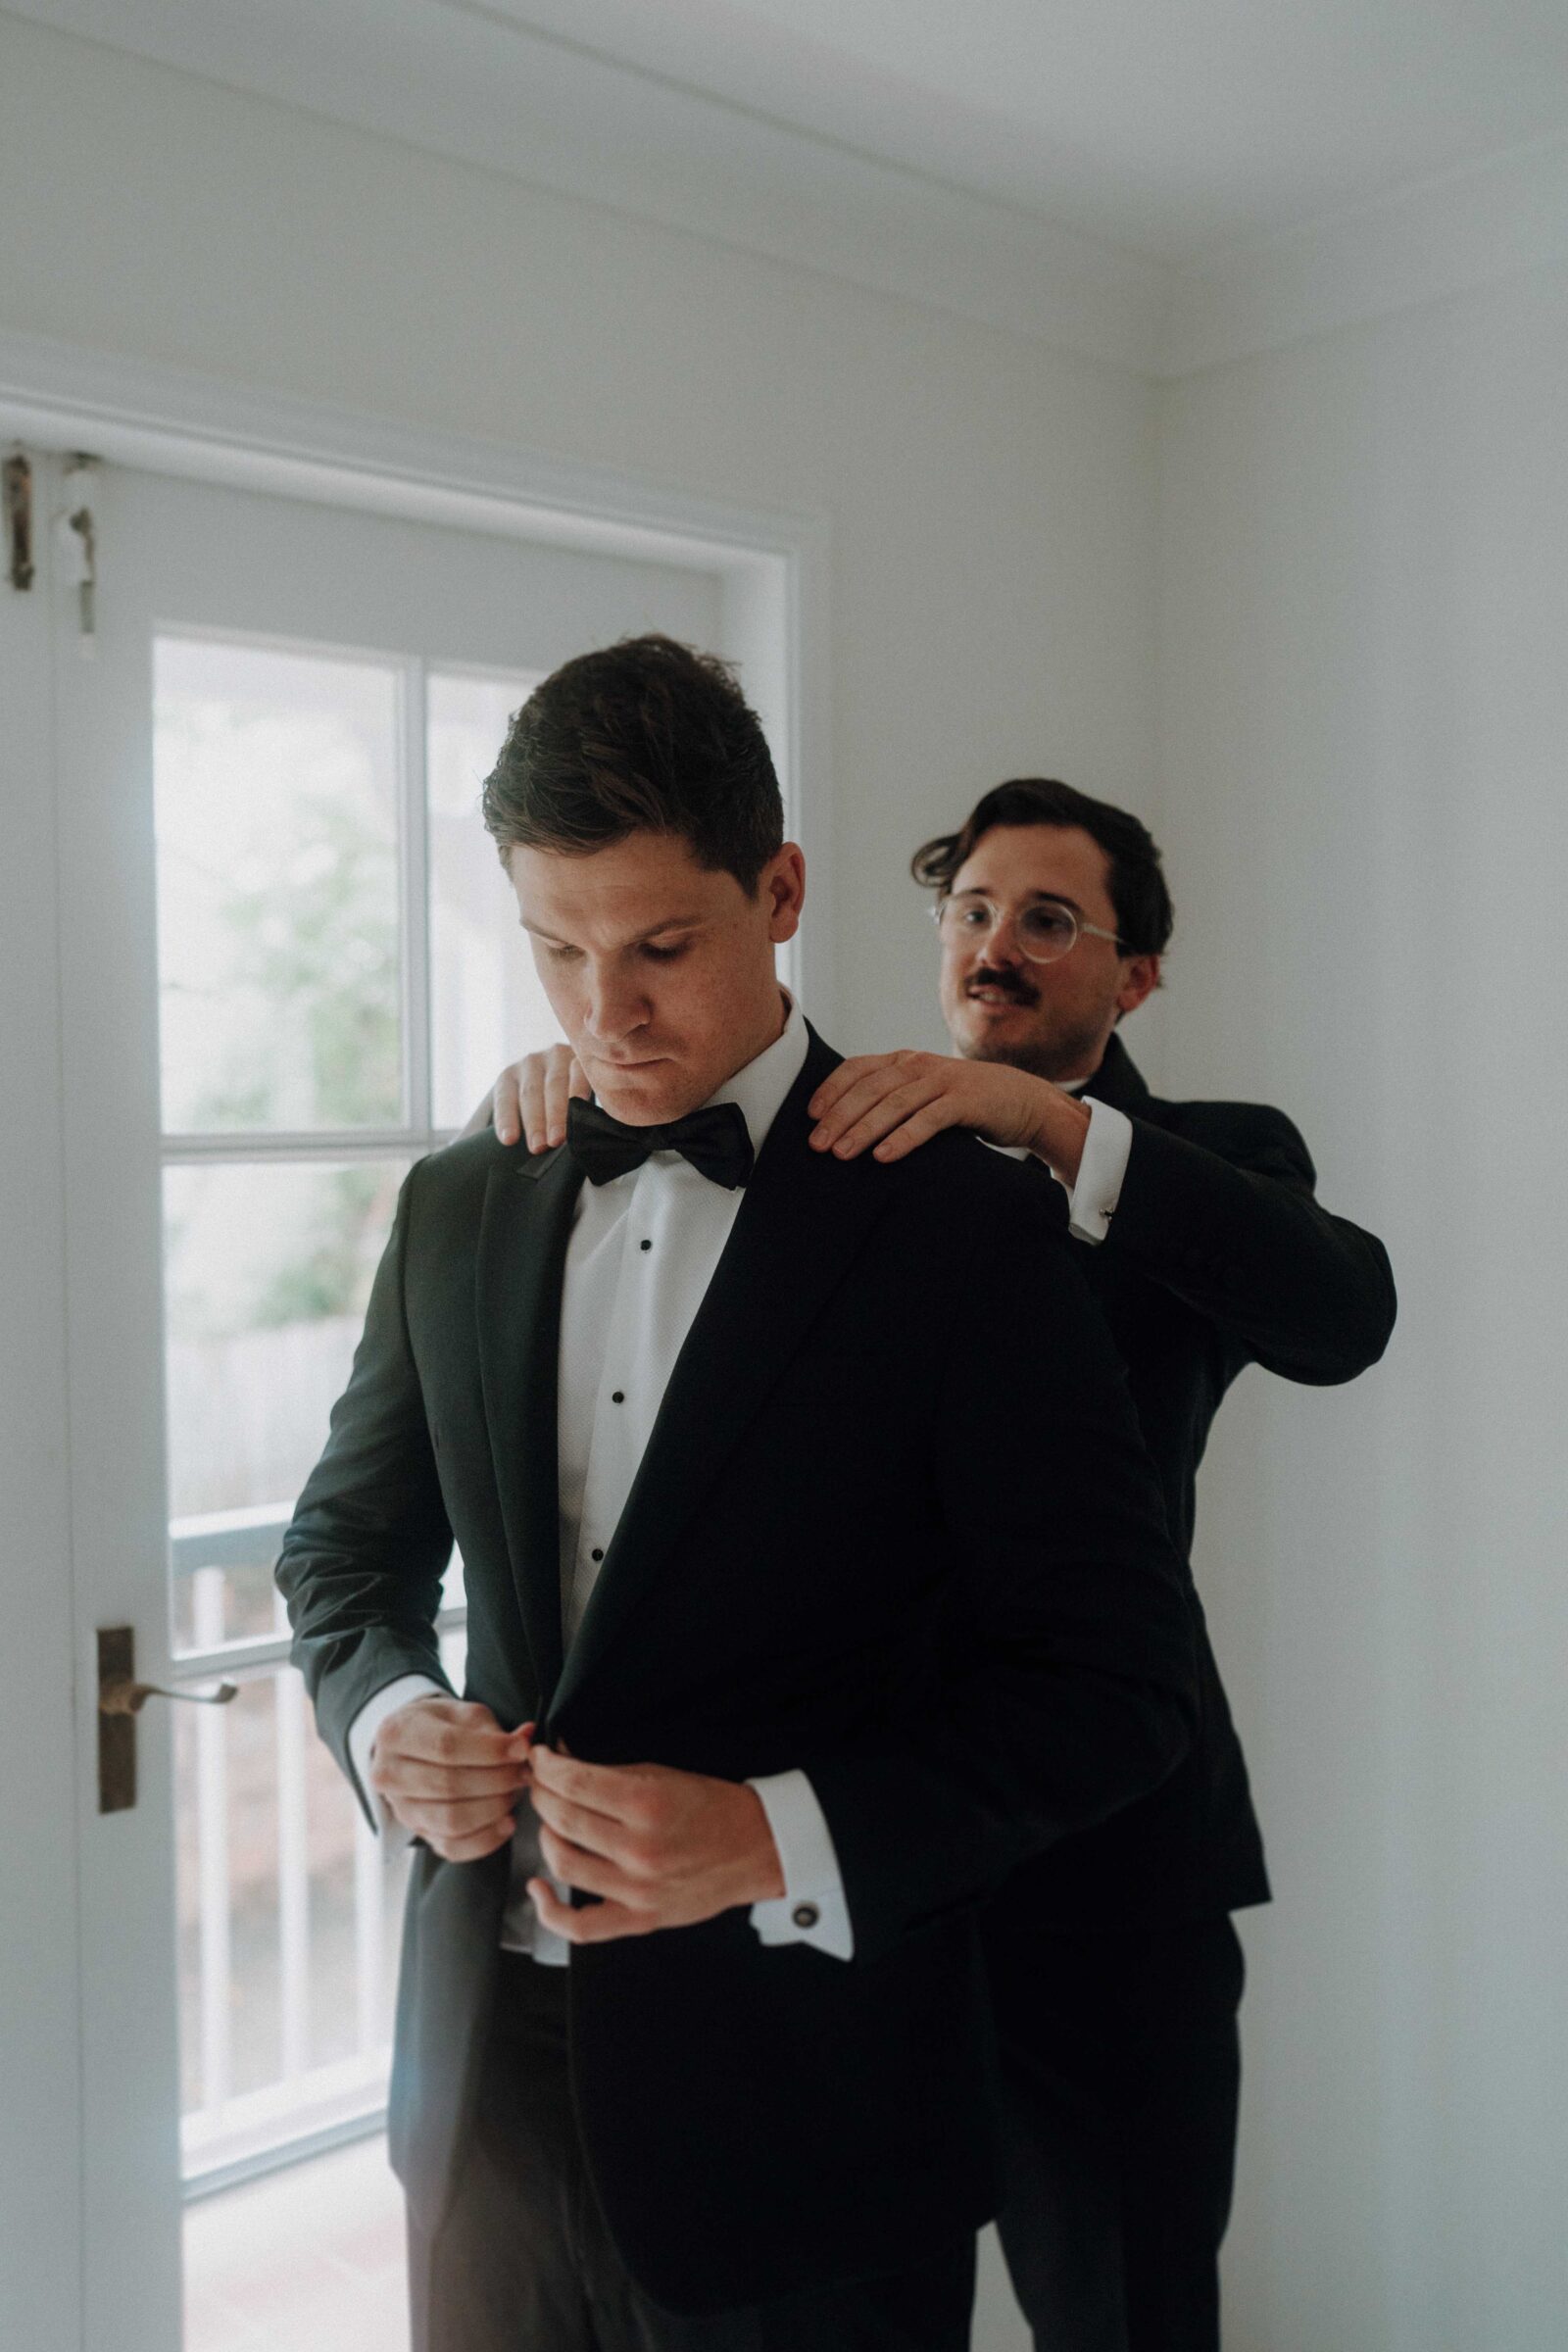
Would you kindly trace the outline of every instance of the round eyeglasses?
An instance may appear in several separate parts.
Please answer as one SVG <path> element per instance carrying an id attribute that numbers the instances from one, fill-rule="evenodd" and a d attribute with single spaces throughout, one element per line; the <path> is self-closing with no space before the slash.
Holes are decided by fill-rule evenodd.
<path id="1" fill-rule="evenodd" d="M 1017 910 L 1012 923 L 1020 952 L 1030 960 L 1041 964 L 1056 961 L 1071 952 L 1081 933 L 1103 939 L 1122 949 L 1118 934 L 1087 921 L 1066 902 L 1040 898 Z M 945 898 L 931 909 L 945 947 L 983 943 L 993 935 L 1003 919 L 1003 910 L 982 894 L 970 892 Z"/>

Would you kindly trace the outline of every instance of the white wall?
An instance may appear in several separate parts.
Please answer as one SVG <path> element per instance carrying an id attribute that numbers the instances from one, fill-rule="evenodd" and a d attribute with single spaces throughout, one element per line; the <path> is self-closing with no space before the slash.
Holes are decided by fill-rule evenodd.
<path id="1" fill-rule="evenodd" d="M 1562 1688 L 1568 1631 L 1564 1180 L 1568 1123 L 1561 943 L 1568 879 L 1568 271 L 1553 270 L 1168 387 L 1162 392 L 1161 819 L 1179 904 L 1165 1022 L 1172 1091 L 1266 1096 L 1296 1113 L 1319 1157 L 1323 1196 L 1387 1237 L 1402 1299 L 1387 1363 L 1356 1389 L 1311 1394 L 1251 1373 L 1222 1419 L 1201 1496 L 1199 1559 L 1256 1774 L 1280 1901 L 1246 1926 L 1253 1965 L 1240 2202 L 1230 2264 L 1234 2352 L 1547 2352 L 1568 2309 L 1568 2034 L 1564 1984 L 1568 1875 Z"/>
<path id="2" fill-rule="evenodd" d="M 1204 1481 L 1199 1561 L 1256 1768 L 1281 1901 L 1250 1921 L 1249 2089 L 1231 2284 L 1234 2352 L 1544 2352 L 1561 2336 L 1564 1861 L 1559 1824 L 1564 1251 L 1557 1228 L 1564 1093 L 1555 1015 L 1568 692 L 1568 276 L 1550 272 L 1164 388 L 903 302 L 644 223 L 0 19 L 0 324 L 620 469 L 716 497 L 826 515 L 831 527 L 836 1004 L 815 1007 L 847 1048 L 936 1036 L 928 936 L 900 856 L 1002 774 L 1045 765 L 1152 814 L 1167 846 L 1180 921 L 1167 1003 L 1139 1017 L 1130 1042 L 1179 1089 L 1282 1101 L 1313 1142 L 1326 1198 L 1388 1236 L 1404 1304 L 1388 1365 L 1355 1390 L 1308 1393 L 1251 1374 L 1227 1409 Z"/>
<path id="3" fill-rule="evenodd" d="M 946 315 L 539 190 L 0 17 L 0 324 L 334 402 L 421 425 L 488 435 L 723 499 L 826 516 L 832 534 L 832 763 L 836 792 L 837 1005 L 813 1007 L 849 1049 L 933 1036 L 932 940 L 899 856 L 1002 774 L 1050 758 L 1081 782 L 1143 802 L 1152 786 L 1152 391 L 1138 378 Z"/>
<path id="4" fill-rule="evenodd" d="M 419 426 L 480 434 L 725 500 L 826 517 L 831 536 L 831 742 L 836 1003 L 810 1007 L 847 1049 L 937 1039 L 930 928 L 902 859 L 1000 775 L 1049 764 L 1087 786 L 1146 807 L 1153 782 L 1153 393 L 1142 380 L 938 312 L 647 224 L 0 17 L 0 327 L 318 399 Z M 980 2342 L 999 2352 L 1020 2341 L 995 2285 L 987 2294 Z"/>

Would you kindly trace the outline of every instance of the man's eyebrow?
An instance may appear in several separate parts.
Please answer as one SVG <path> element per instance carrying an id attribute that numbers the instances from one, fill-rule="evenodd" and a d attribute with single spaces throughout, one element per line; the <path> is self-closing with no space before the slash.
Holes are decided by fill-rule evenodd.
<path id="1" fill-rule="evenodd" d="M 1085 912 L 1081 906 L 1064 891 L 1034 889 L 1025 894 L 1025 901 L 1030 904 L 1048 902 L 1064 906 L 1080 916 Z M 984 882 L 977 882 L 953 895 L 959 896 L 981 896 L 996 901 L 1001 894 Z"/>
<path id="2" fill-rule="evenodd" d="M 700 927 L 709 918 L 699 913 L 670 915 L 620 944 L 633 949 L 673 931 L 689 931 Z M 557 947 L 569 947 L 575 944 L 548 931 L 519 911 L 519 925 L 532 936 Z"/>

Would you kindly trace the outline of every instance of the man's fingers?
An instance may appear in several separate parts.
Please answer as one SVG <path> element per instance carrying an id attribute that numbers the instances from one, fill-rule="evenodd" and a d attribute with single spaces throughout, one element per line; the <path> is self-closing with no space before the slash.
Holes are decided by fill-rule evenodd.
<path id="1" fill-rule="evenodd" d="M 604 1942 L 626 1936 L 649 1934 L 658 1923 L 650 1914 L 640 1914 L 611 1900 L 580 1908 L 564 1903 L 543 1879 L 530 1880 L 526 1887 L 543 1925 L 571 1945 Z"/>
<path id="2" fill-rule="evenodd" d="M 571 1050 L 564 1044 L 550 1048 L 544 1057 L 545 1116 L 549 1143 L 557 1146 L 566 1139 L 568 1102 L 574 1098 L 588 1099 L 593 1091 Z"/>
<path id="3" fill-rule="evenodd" d="M 956 1122 L 957 1114 L 950 1099 L 925 1087 L 903 1090 L 868 1111 L 835 1146 L 835 1154 L 850 1158 L 874 1144 L 905 1137 L 917 1122 L 922 1123 L 920 1136 L 910 1136 L 906 1149 Z M 889 1156 L 879 1149 L 878 1156 Z"/>
<path id="4" fill-rule="evenodd" d="M 889 1076 L 878 1093 L 867 1101 L 852 1096 L 840 1109 L 831 1146 L 836 1156 L 851 1158 L 893 1132 L 906 1120 L 941 1099 L 940 1083 L 923 1074 L 895 1085 Z"/>
<path id="5" fill-rule="evenodd" d="M 393 1803 L 392 1810 L 402 1825 L 446 1861 L 477 1860 L 511 1842 L 515 1825 L 511 1812 L 497 1813 L 493 1803 L 481 1809 L 482 1817 L 477 1823 L 456 1823 L 439 1817 L 432 1809 L 415 1803 L 405 1808 Z"/>
<path id="6" fill-rule="evenodd" d="M 375 1754 L 377 1761 L 396 1756 L 452 1766 L 482 1766 L 509 1762 L 511 1755 L 510 1736 L 504 1733 L 489 1709 L 477 1703 L 431 1697 L 416 1700 L 389 1716 L 376 1736 Z"/>
<path id="7" fill-rule="evenodd" d="M 647 1819 L 651 1797 L 649 1768 L 634 1766 L 600 1766 L 583 1762 L 543 1745 L 532 1750 L 532 1769 L 536 1786 L 592 1811 L 607 1814 L 615 1820 L 636 1825 Z"/>
<path id="8" fill-rule="evenodd" d="M 389 1797 L 448 1802 L 492 1797 L 504 1800 L 529 1784 L 528 1768 L 520 1761 L 481 1766 L 443 1766 L 416 1758 L 378 1756 L 371 1774 L 372 1785 Z"/>
<path id="9" fill-rule="evenodd" d="M 937 1092 L 943 1079 L 937 1058 L 903 1054 L 883 1059 L 843 1090 L 819 1119 L 808 1139 L 817 1150 L 836 1148 L 864 1117 L 889 1101 L 901 1097 L 924 1101 Z"/>
<path id="10" fill-rule="evenodd" d="M 842 1104 L 846 1096 L 856 1089 L 875 1082 L 879 1076 L 886 1073 L 899 1057 L 894 1054 L 878 1054 L 853 1057 L 839 1064 L 813 1095 L 808 1106 L 808 1114 L 818 1122 L 828 1120 Z"/>
<path id="11" fill-rule="evenodd" d="M 545 1102 L 541 1055 L 535 1054 L 514 1067 L 512 1074 L 515 1080 L 521 1117 L 529 1153 L 535 1154 L 546 1149 L 552 1140 Z"/>
<path id="12" fill-rule="evenodd" d="M 519 1116 L 518 1093 L 514 1067 L 510 1067 L 501 1072 L 492 1094 L 493 1121 L 498 1140 L 505 1145 L 514 1145 L 522 1131 L 522 1122 Z"/>
<path id="13" fill-rule="evenodd" d="M 544 1083 L 544 1119 L 547 1142 L 554 1147 L 565 1141 L 567 1106 L 570 1095 L 569 1068 L 558 1065 L 547 1071 Z"/>
<path id="14" fill-rule="evenodd" d="M 553 1878 L 576 1889 L 637 1908 L 647 1908 L 647 1890 L 614 1861 L 584 1848 L 541 1826 L 540 1852 Z"/>
<path id="15" fill-rule="evenodd" d="M 636 1850 L 634 1837 L 624 1822 L 603 1811 L 595 1811 L 568 1799 L 535 1782 L 532 1804 L 541 1823 L 560 1839 L 608 1859 L 624 1868 L 634 1861 Z"/>
<path id="16" fill-rule="evenodd" d="M 490 1793 L 476 1797 L 416 1797 L 397 1791 L 389 1792 L 389 1800 L 406 1826 L 428 1838 L 467 1838 L 499 1823 L 504 1818 L 514 1820 L 514 1810 L 507 1800 Z"/>
<path id="17" fill-rule="evenodd" d="M 881 1161 L 891 1163 L 903 1158 L 936 1134 L 956 1124 L 956 1115 L 949 1104 L 939 1100 L 934 1102 L 907 1118 L 875 1146 L 874 1156 Z"/>
<path id="18" fill-rule="evenodd" d="M 514 1826 L 510 1816 L 503 1816 L 483 1829 L 465 1836 L 458 1836 L 421 1832 L 425 1841 L 445 1860 L 456 1862 L 480 1860 L 512 1842 Z"/>

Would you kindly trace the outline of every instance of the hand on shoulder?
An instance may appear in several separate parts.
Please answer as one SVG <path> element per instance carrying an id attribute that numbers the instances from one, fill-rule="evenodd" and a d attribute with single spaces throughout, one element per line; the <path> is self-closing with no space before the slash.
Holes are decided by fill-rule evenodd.
<path id="1" fill-rule="evenodd" d="M 572 1097 L 587 1099 L 592 1091 L 568 1045 L 559 1043 L 519 1059 L 503 1070 L 490 1093 L 481 1101 L 461 1133 L 466 1138 L 493 1125 L 499 1143 L 511 1146 L 522 1137 L 531 1155 L 565 1141 L 567 1103 Z"/>
<path id="2" fill-rule="evenodd" d="M 816 1123 L 809 1140 L 813 1148 L 849 1159 L 869 1149 L 884 1163 L 899 1160 L 945 1128 L 957 1126 L 997 1146 L 1022 1148 L 1050 1157 L 1068 1130 L 1081 1131 L 1089 1115 L 1051 1082 L 1003 1063 L 972 1061 L 914 1050 L 853 1057 L 840 1064 L 813 1096 L 808 1109 Z"/>

